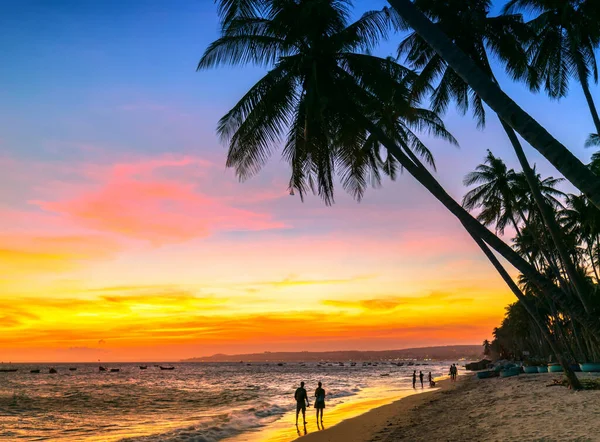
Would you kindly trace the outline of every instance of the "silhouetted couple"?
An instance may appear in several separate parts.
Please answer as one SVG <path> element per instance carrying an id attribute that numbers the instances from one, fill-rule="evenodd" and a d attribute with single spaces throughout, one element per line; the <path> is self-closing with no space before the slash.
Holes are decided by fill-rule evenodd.
<path id="1" fill-rule="evenodd" d="M 295 392 L 294 397 L 296 401 L 296 426 L 298 423 L 298 419 L 300 411 L 302 412 L 304 425 L 306 425 L 306 420 L 305 415 L 306 411 L 306 407 L 310 407 L 310 403 L 307 394 L 306 390 L 304 387 L 304 382 L 301 382 L 299 388 Z M 325 391 L 322 387 L 322 383 L 318 381 L 318 386 L 315 391 L 315 400 L 314 407 L 316 411 L 317 425 L 319 427 L 319 414 L 320 416 L 320 423 L 323 424 L 323 411 L 325 407 Z"/>
<path id="2" fill-rule="evenodd" d="M 416 388 L 416 383 L 417 377 L 416 370 L 414 370 L 413 373 L 412 378 L 413 384 L 413 388 Z M 419 375 L 421 386 L 423 389 L 423 385 L 424 375 L 422 371 L 421 370 Z"/>

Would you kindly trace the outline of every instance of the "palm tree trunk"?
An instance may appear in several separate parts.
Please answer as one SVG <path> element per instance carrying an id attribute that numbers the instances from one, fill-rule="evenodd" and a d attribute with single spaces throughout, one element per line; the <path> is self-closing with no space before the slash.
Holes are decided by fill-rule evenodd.
<path id="1" fill-rule="evenodd" d="M 504 121 L 498 116 L 503 127 L 515 151 L 534 199 L 561 259 L 569 279 L 575 290 L 586 312 L 590 313 L 589 307 L 586 301 L 587 291 L 585 286 L 566 248 L 563 237 L 553 212 L 545 201 L 538 184 L 535 174 L 531 168 L 518 138 L 513 129 Z"/>
<path id="2" fill-rule="evenodd" d="M 535 120 L 522 109 L 512 100 L 468 57 L 413 4 L 411 0 L 387 0 L 398 13 L 455 71 L 493 110 L 562 173 L 571 183 L 585 194 L 600 209 L 600 179 L 565 147 L 550 134 Z"/>
<path id="3" fill-rule="evenodd" d="M 538 316 L 535 310 L 529 303 L 525 296 L 493 253 L 481 238 L 474 234 L 467 228 L 472 237 L 512 291 L 522 304 L 541 332 L 548 345 L 562 367 L 569 383 L 572 389 L 577 390 L 582 389 L 582 385 L 570 366 L 569 362 L 565 359 L 560 351 L 556 342 L 544 323 Z"/>
<path id="4" fill-rule="evenodd" d="M 492 247 L 534 284 L 544 293 L 552 299 L 565 310 L 571 313 L 573 318 L 579 322 L 596 337 L 600 337 L 600 324 L 596 318 L 589 318 L 585 315 L 580 314 L 577 308 L 573 306 L 570 297 L 557 287 L 549 280 L 539 273 L 524 259 L 502 240 L 492 233 L 451 197 L 427 170 L 418 166 L 405 155 L 402 149 L 395 144 L 381 129 L 365 116 L 354 114 L 359 119 L 359 123 L 375 136 L 411 175 L 418 181 L 455 216 L 468 229 Z"/>
<path id="5" fill-rule="evenodd" d="M 582 65 L 582 61 L 578 58 L 576 62 L 577 66 L 579 81 L 581 85 L 591 114 L 593 119 L 594 124 L 596 128 L 596 133 L 600 134 L 600 118 L 592 96 L 589 87 L 589 82 L 585 71 L 585 66 Z"/>

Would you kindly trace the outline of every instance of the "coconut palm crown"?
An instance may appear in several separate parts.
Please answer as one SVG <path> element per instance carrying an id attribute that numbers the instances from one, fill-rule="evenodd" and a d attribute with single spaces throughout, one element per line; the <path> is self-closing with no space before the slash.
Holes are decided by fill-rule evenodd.
<path id="1" fill-rule="evenodd" d="M 218 134 L 229 146 L 226 166 L 235 168 L 238 177 L 243 180 L 257 173 L 276 149 L 282 147 L 283 158 L 291 166 L 290 193 L 298 192 L 302 198 L 308 191 L 316 193 L 328 204 L 332 204 L 336 176 L 356 198 L 361 198 L 368 183 L 378 181 L 380 172 L 392 174 L 393 167 L 379 153 L 379 143 L 374 141 L 354 117 L 359 114 L 377 122 L 384 119 L 403 134 L 404 149 L 411 149 L 431 164 L 431 155 L 412 130 L 424 130 L 455 143 L 436 113 L 418 107 L 418 95 L 411 93 L 416 74 L 388 58 L 381 58 L 368 53 L 380 40 L 386 37 L 397 17 L 387 9 L 368 12 L 355 22 L 350 22 L 350 0 L 274 0 L 268 1 L 224 0 L 219 3 L 222 26 L 221 37 L 209 46 L 199 62 L 198 70 L 224 65 L 241 65 L 252 64 L 269 67 L 268 71 L 218 123 Z M 384 113 L 382 103 L 393 107 L 394 111 Z"/>

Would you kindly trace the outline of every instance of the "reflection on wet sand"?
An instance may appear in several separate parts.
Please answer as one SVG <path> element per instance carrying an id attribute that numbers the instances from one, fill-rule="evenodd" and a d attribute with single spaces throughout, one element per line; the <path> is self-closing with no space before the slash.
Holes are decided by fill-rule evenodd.
<path id="1" fill-rule="evenodd" d="M 299 425 L 294 429 L 295 411 L 292 409 L 294 404 L 291 404 L 290 409 L 292 410 L 277 421 L 262 430 L 251 433 L 246 433 L 237 437 L 231 438 L 225 441 L 230 442 L 289 442 L 313 432 L 326 430 L 323 422 L 318 422 L 314 419 L 314 415 L 307 413 L 307 423 L 303 427 Z M 325 419 L 329 427 L 333 426 L 342 421 L 362 414 L 374 408 L 391 403 L 401 398 L 414 394 L 419 394 L 421 390 L 417 392 L 411 391 L 397 391 L 394 395 L 390 395 L 390 392 L 383 389 L 370 389 L 364 391 L 366 397 L 361 399 L 349 398 L 347 402 L 338 405 L 329 409 Z"/>

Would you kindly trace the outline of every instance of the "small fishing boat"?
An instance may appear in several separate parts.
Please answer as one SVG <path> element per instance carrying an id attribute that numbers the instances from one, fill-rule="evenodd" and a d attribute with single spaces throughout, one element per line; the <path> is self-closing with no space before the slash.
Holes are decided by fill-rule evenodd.
<path id="1" fill-rule="evenodd" d="M 559 364 L 549 364 L 548 367 L 548 371 L 552 373 L 557 373 L 562 372 L 564 371 L 563 367 Z"/>
<path id="2" fill-rule="evenodd" d="M 58 371 L 54 368 L 50 368 L 49 370 L 49 374 L 56 374 L 57 372 Z"/>
<path id="3" fill-rule="evenodd" d="M 69 371 L 75 371 L 78 369 L 75 367 L 71 367 L 70 366 Z"/>
<path id="4" fill-rule="evenodd" d="M 40 373 L 40 369 L 33 369 L 29 371 L 31 372 L 29 373 Z"/>
<path id="5" fill-rule="evenodd" d="M 600 372 L 600 363 L 584 363 L 580 364 L 581 371 L 586 372 Z"/>
<path id="6" fill-rule="evenodd" d="M 174 370 L 175 368 L 176 367 L 170 366 L 171 367 L 166 367 L 160 366 L 160 369 L 163 370 Z"/>
<path id="7" fill-rule="evenodd" d="M 114 368 L 110 369 L 110 372 L 118 372 L 121 370 L 118 368 Z"/>
<path id="8" fill-rule="evenodd" d="M 479 371 L 481 372 L 477 372 L 476 375 L 478 379 L 484 379 L 493 377 L 497 374 L 493 371 Z"/>
<path id="9" fill-rule="evenodd" d="M 143 370 L 147 369 L 147 366 L 139 366 L 140 369 Z"/>
<path id="10" fill-rule="evenodd" d="M 1 367 L 0 372 L 16 372 L 19 370 L 16 368 L 2 368 Z"/>
<path id="11" fill-rule="evenodd" d="M 99 366 L 99 370 L 100 372 L 104 372 L 108 370 L 104 367 L 103 366 Z"/>
<path id="12" fill-rule="evenodd" d="M 519 375 L 520 373 L 520 368 L 518 367 L 512 367 L 510 368 L 501 370 L 500 373 L 500 377 L 507 378 L 505 377 L 510 377 Z"/>
<path id="13" fill-rule="evenodd" d="M 390 374 L 388 373 L 383 373 L 379 375 L 383 377 L 390 376 Z"/>

